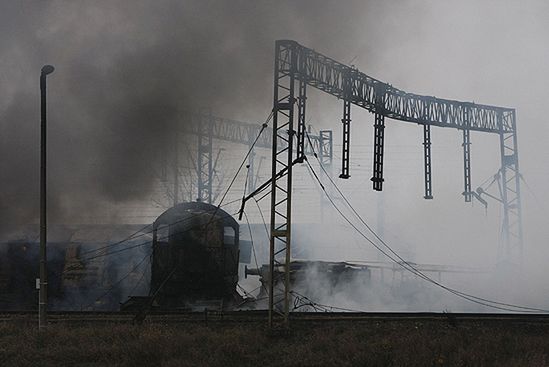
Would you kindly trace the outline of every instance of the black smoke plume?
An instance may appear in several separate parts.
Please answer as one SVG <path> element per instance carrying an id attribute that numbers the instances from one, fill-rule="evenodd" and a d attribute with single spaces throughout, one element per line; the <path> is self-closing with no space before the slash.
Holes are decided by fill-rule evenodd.
<path id="1" fill-rule="evenodd" d="M 270 107 L 274 40 L 278 38 L 294 38 L 323 47 L 338 48 L 342 46 L 339 40 L 349 36 L 349 28 L 324 26 L 332 20 L 352 17 L 355 5 L 339 6 L 337 2 L 325 1 L 321 8 L 316 1 L 293 2 L 217 1 L 136 1 L 119 0 L 81 3 L 21 1 L 16 4 L 3 4 L 0 19 L 4 33 L 0 49 L 3 55 L 0 112 L 1 130 L 0 161 L 0 227 L 4 232 L 16 224 L 37 222 L 38 209 L 39 119 L 38 73 L 42 64 L 54 64 L 57 70 L 48 77 L 49 145 L 49 215 L 53 222 L 82 222 L 98 217 L 115 219 L 117 213 L 103 210 L 103 203 L 125 204 L 142 202 L 153 190 L 160 155 L 170 150 L 175 130 L 185 122 L 180 118 L 183 111 L 207 107 L 219 115 L 255 121 L 263 120 Z"/>

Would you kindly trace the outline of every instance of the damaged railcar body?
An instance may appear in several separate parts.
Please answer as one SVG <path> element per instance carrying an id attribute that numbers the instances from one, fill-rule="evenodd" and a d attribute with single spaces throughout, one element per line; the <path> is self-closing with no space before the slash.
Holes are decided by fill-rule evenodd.
<path id="1" fill-rule="evenodd" d="M 180 203 L 161 214 L 153 224 L 153 247 L 150 300 L 151 304 L 160 309 L 180 309 L 197 310 L 207 308 L 228 309 L 242 301 L 242 297 L 237 292 L 239 256 L 239 225 L 231 215 L 216 206 L 199 202 Z"/>
<path id="2" fill-rule="evenodd" d="M 307 294 L 316 293 L 311 288 L 311 284 L 314 284 L 316 288 L 321 289 L 324 296 L 333 296 L 332 291 L 336 290 L 340 291 L 346 287 L 351 293 L 353 289 L 358 289 L 367 287 L 371 281 L 371 266 L 346 262 L 319 261 L 309 260 L 292 260 L 290 264 L 290 270 L 291 296 L 294 302 L 298 302 L 303 295 L 302 293 Z M 259 276 L 259 280 L 261 284 L 260 291 L 256 299 L 264 299 L 268 296 L 267 291 L 270 285 L 270 276 L 269 265 L 263 265 L 259 268 L 245 268 L 245 277 L 251 276 Z M 274 278 L 273 287 L 275 300 L 280 300 L 282 295 L 282 289 L 281 284 L 284 280 L 284 266 L 275 266 L 273 273 Z M 280 302 L 276 302 L 276 307 L 280 306 Z"/>
<path id="3" fill-rule="evenodd" d="M 48 309 L 81 311 L 96 310 L 112 311 L 151 308 L 162 310 L 224 310 L 233 309 L 245 300 L 237 291 L 240 245 L 250 242 L 240 240 L 239 225 L 231 215 L 213 205 L 198 202 L 180 203 L 168 209 L 151 225 L 114 224 L 110 225 L 50 225 L 47 248 L 48 254 Z M 32 310 L 37 308 L 38 294 L 35 284 L 39 268 L 39 233 L 36 225 L 11 234 L 0 240 L 0 310 Z M 243 252 L 251 252 L 249 245 Z"/>

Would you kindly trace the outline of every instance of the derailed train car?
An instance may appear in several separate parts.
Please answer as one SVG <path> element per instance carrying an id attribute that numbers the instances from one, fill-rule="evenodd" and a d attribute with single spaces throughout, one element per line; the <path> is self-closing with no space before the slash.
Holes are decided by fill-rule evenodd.
<path id="1" fill-rule="evenodd" d="M 151 227 L 145 228 L 141 225 L 50 226 L 51 240 L 48 244 L 49 309 L 70 310 L 98 310 L 139 309 L 145 306 L 162 309 L 227 309 L 241 302 L 242 298 L 237 291 L 239 256 L 240 252 L 239 225 L 231 215 L 215 206 L 199 202 L 181 203 L 167 210 L 157 218 Z M 0 309 L 33 309 L 37 307 L 37 292 L 34 281 L 38 276 L 38 237 L 35 228 L 26 228 L 0 243 Z"/>
<path id="2" fill-rule="evenodd" d="M 153 257 L 151 287 L 151 291 L 157 294 L 158 303 L 164 307 L 173 307 L 200 299 L 216 299 L 230 301 L 238 298 L 236 291 L 238 280 L 239 248 L 239 226 L 235 219 L 223 210 L 211 205 L 202 203 L 184 203 L 171 208 L 161 215 L 153 224 Z"/>
<path id="3" fill-rule="evenodd" d="M 238 281 L 239 252 L 239 225 L 231 215 L 216 206 L 199 202 L 180 203 L 161 214 L 153 224 L 152 257 L 150 291 L 148 297 L 133 297 L 121 307 L 125 310 L 149 307 L 166 310 L 180 309 L 197 310 L 206 308 L 213 309 L 225 309 L 234 307 L 244 301 L 236 289 Z"/>

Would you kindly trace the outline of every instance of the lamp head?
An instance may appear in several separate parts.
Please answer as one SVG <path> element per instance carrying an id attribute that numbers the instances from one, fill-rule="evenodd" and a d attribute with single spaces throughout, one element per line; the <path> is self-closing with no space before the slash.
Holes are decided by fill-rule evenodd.
<path id="1" fill-rule="evenodd" d="M 43 75 L 47 75 L 53 73 L 53 71 L 56 69 L 51 65 L 44 65 L 41 70 L 41 72 Z"/>

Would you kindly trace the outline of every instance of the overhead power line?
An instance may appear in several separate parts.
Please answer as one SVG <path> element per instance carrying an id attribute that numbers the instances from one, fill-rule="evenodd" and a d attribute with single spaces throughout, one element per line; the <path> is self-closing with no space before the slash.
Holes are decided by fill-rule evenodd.
<path id="1" fill-rule="evenodd" d="M 335 203 L 316 174 L 314 176 L 324 193 L 332 205 L 348 224 L 379 251 L 395 263 L 404 269 L 432 284 L 468 301 L 497 309 L 514 312 L 524 311 L 529 312 L 549 312 L 549 310 L 523 306 L 491 300 L 466 293 L 447 286 L 429 277 L 417 269 L 403 258 L 380 238 L 377 234 L 366 222 L 355 209 L 324 168 L 317 156 L 316 152 L 313 153 L 325 175 L 355 215 L 360 221 L 376 238 L 382 245 L 390 251 L 393 255 L 389 254 L 361 231 L 339 208 Z M 305 159 L 309 169 L 314 172 L 314 170 L 309 161 Z"/>
<path id="2" fill-rule="evenodd" d="M 268 126 L 268 125 L 274 114 L 272 110 L 263 124 L 258 134 L 253 142 L 250 146 L 246 154 L 238 168 L 236 172 L 222 196 L 220 201 L 215 210 L 212 216 L 213 219 L 223 202 L 236 180 L 240 172 L 244 166 L 249 156 L 252 152 L 254 148 L 261 136 L 264 131 Z"/>
<path id="3" fill-rule="evenodd" d="M 271 112 L 262 126 L 257 136 L 251 145 L 227 188 L 224 193 L 220 201 L 212 215 L 212 217 L 208 223 L 207 226 L 215 221 L 215 217 L 228 193 L 231 189 L 243 167 L 248 157 L 251 153 L 255 145 L 258 141 L 261 135 L 266 128 L 273 115 L 273 112 Z M 86 252 L 86 254 L 108 249 L 126 242 L 151 233 L 154 231 L 152 230 L 136 235 L 138 233 L 150 225 L 145 226 L 145 227 L 129 236 L 123 240 L 117 242 L 103 247 Z M 142 243 L 122 248 L 114 251 L 98 254 L 82 260 L 80 261 L 87 262 L 102 257 L 120 253 L 132 249 L 147 245 L 151 241 L 147 241 Z M 180 222 L 192 220 L 192 217 L 187 217 L 169 224 L 173 225 Z M 81 265 L 75 265 L 74 267 L 66 269 L 60 274 L 63 274 L 78 267 Z M 240 199 L 238 199 L 225 204 L 228 205 L 240 201 Z M 182 233 L 191 230 L 192 228 L 179 232 Z M 235 213 L 229 216 L 237 215 Z"/>
<path id="4" fill-rule="evenodd" d="M 124 239 L 104 246 L 88 250 L 80 254 L 81 256 L 107 249 L 110 249 L 114 247 L 122 244 L 131 240 L 134 240 L 152 233 L 153 229 L 146 231 L 143 230 L 153 224 L 148 224 Z M 182 219 L 171 222 L 170 225 L 177 224 L 182 222 L 191 220 L 193 217 L 187 217 Z M 221 206 L 223 207 L 231 205 L 237 202 L 241 201 L 241 199 L 237 199 L 229 202 Z"/>
<path id="5" fill-rule="evenodd" d="M 88 258 L 80 259 L 84 264 L 88 263 L 93 260 L 97 260 L 99 258 L 108 256 L 124 252 L 133 249 L 145 246 L 151 244 L 151 241 L 146 241 L 141 243 L 126 247 L 110 252 L 100 254 L 89 257 Z M 202 227 L 202 224 L 198 224 L 184 230 L 162 236 L 157 240 L 163 240 L 167 239 L 171 236 L 186 233 L 194 229 Z M 80 268 L 81 264 L 76 264 L 65 269 L 60 273 L 56 273 L 56 275 L 62 275 L 70 271 Z M 228 217 L 232 217 L 239 212 L 236 212 L 231 214 L 227 213 L 227 214 L 215 219 L 210 220 L 209 224 L 218 221 L 223 220 Z M 171 225 L 184 221 L 182 220 L 177 220 L 169 224 Z M 190 220 L 193 218 L 186 218 L 183 220 Z"/>
<path id="6" fill-rule="evenodd" d="M 150 258 L 151 254 L 146 254 L 140 262 L 130 269 L 128 273 L 127 273 L 121 278 L 112 285 L 109 289 L 83 308 L 84 309 L 86 309 L 105 297 L 106 296 L 112 292 L 116 287 L 126 279 L 144 263 L 147 258 Z M 143 278 L 146 271 L 146 269 L 144 269 L 142 275 L 140 279 L 136 284 L 136 286 L 132 289 L 135 289 L 139 283 L 140 283 Z"/>

